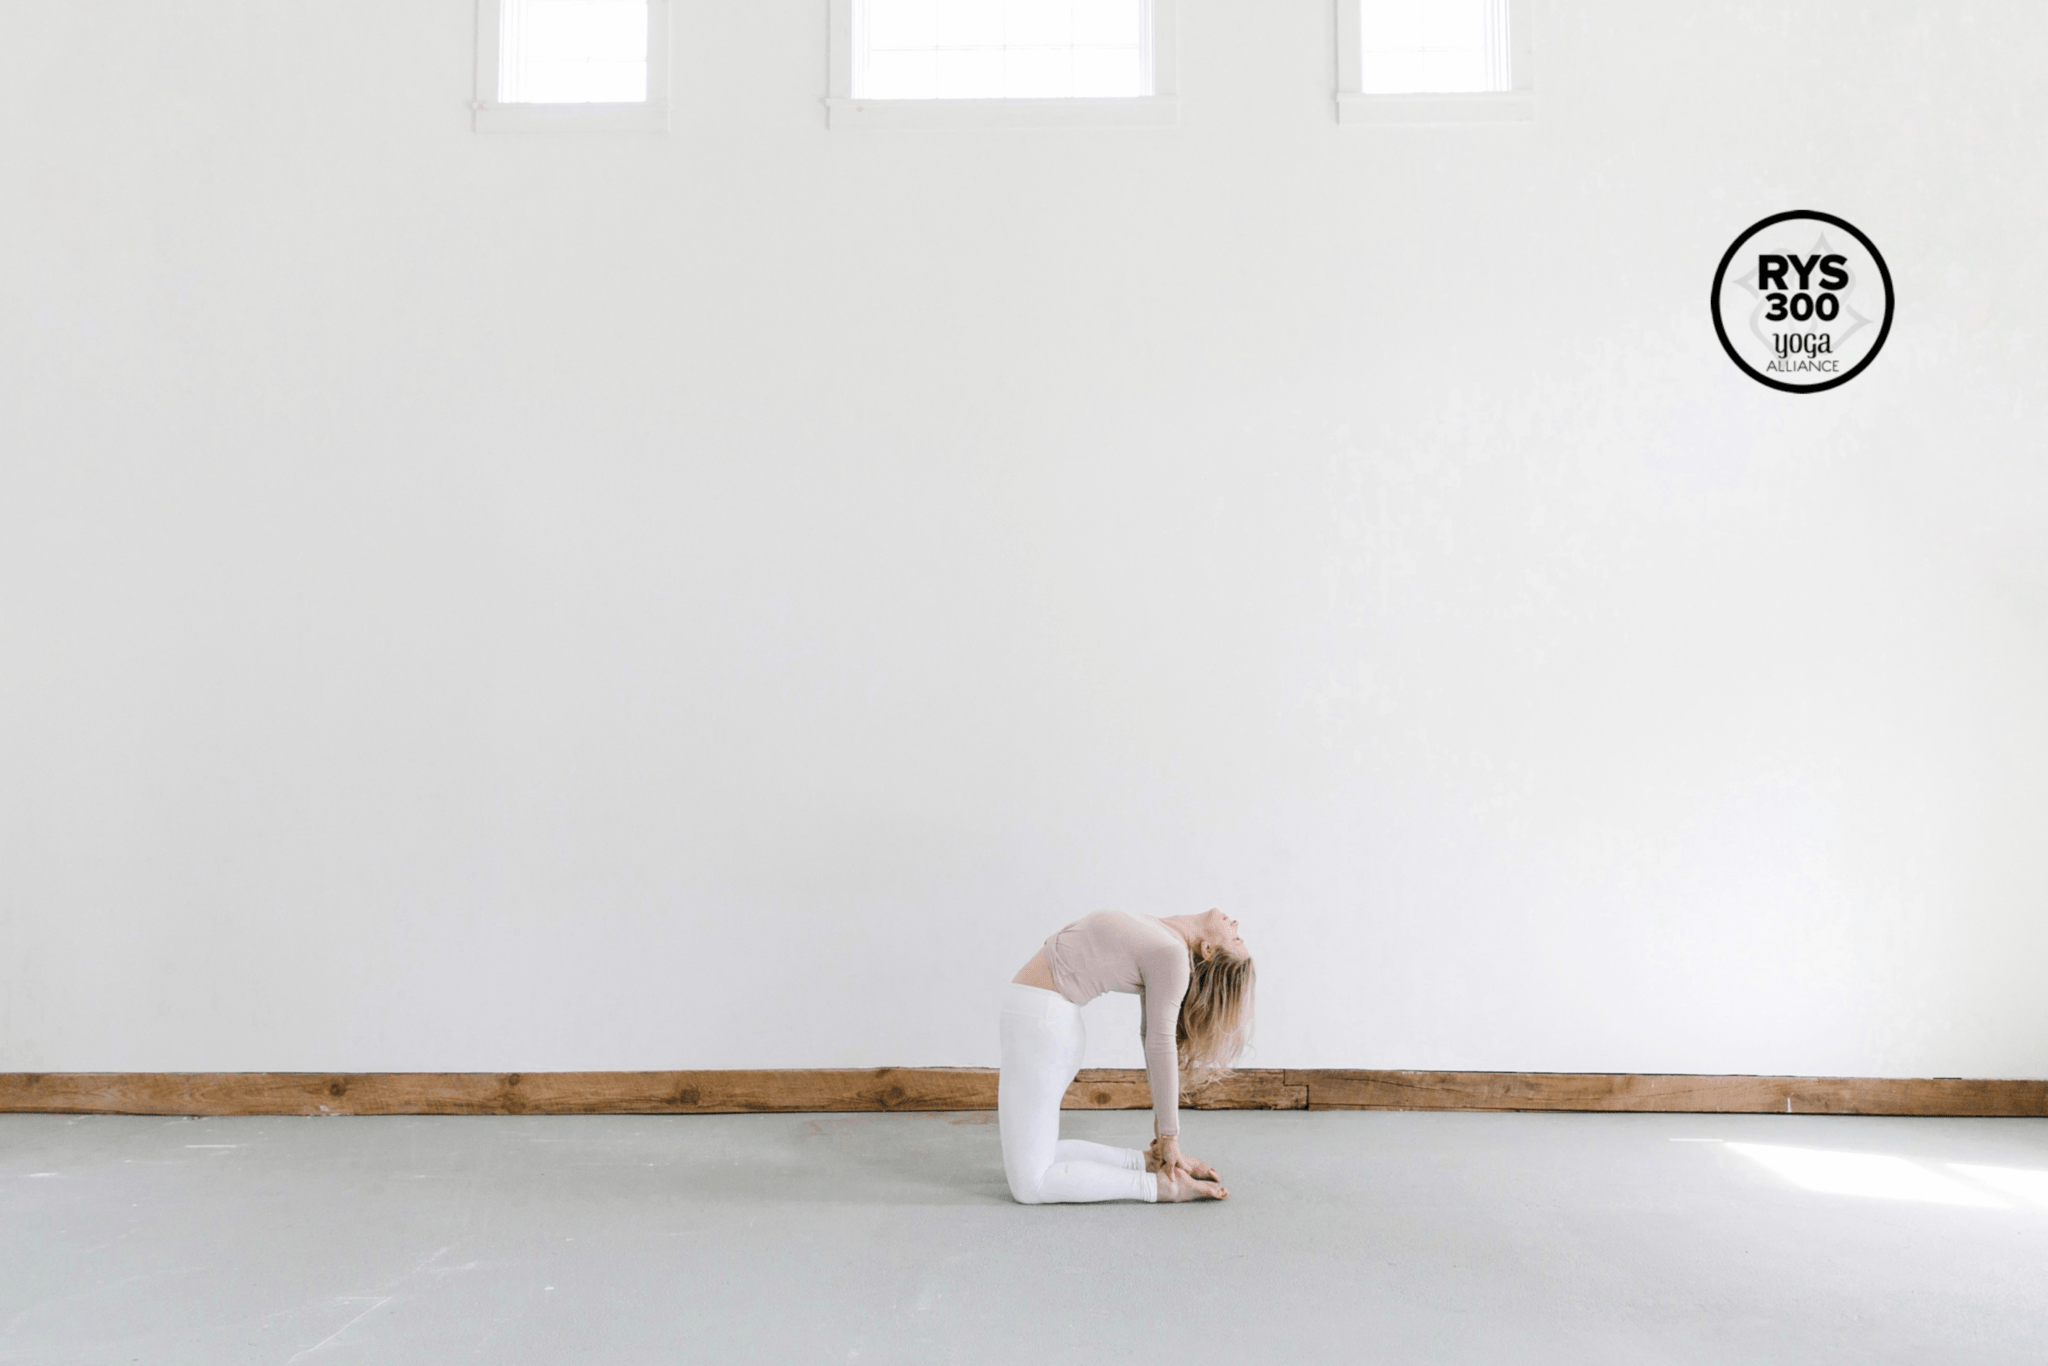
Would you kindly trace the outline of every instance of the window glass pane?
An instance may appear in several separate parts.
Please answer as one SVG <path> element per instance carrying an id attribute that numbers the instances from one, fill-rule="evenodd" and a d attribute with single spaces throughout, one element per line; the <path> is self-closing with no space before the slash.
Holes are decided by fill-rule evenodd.
<path id="1" fill-rule="evenodd" d="M 1079 47 L 1110 47 L 1135 51 L 1143 45 L 1144 5 L 1124 0 L 1075 0 L 1073 7 L 1073 38 Z"/>
<path id="2" fill-rule="evenodd" d="M 1072 53 L 1069 47 L 1012 47 L 1006 53 L 1004 96 L 1014 98 L 1049 98 L 1066 97 L 1072 94 Z"/>
<path id="3" fill-rule="evenodd" d="M 854 93 L 859 98 L 980 98 L 1135 97 L 1150 93 L 1146 23 L 1148 0 L 856 0 Z"/>
<path id="4" fill-rule="evenodd" d="M 1004 52 L 999 48 L 946 50 L 931 55 L 937 71 L 934 94 L 937 98 L 974 98 L 989 89 L 1000 88 L 1003 81 Z"/>
<path id="5" fill-rule="evenodd" d="M 883 99 L 928 99 L 936 97 L 936 52 L 928 49 L 920 51 L 879 51 L 870 53 L 861 92 L 865 97 Z"/>
<path id="6" fill-rule="evenodd" d="M 937 34 L 938 0 L 865 0 L 860 14 L 869 48 L 876 50 L 931 49 Z"/>
<path id="7" fill-rule="evenodd" d="M 1005 25 L 1004 0 L 946 0 L 938 6 L 936 41 L 940 47 L 948 49 L 999 49 L 1004 45 Z"/>
<path id="8" fill-rule="evenodd" d="M 1513 88 L 1509 59 L 1508 0 L 1360 0 L 1361 90 L 1366 93 L 1453 93 L 1503 91 Z"/>
<path id="9" fill-rule="evenodd" d="M 627 103 L 647 100 L 648 17 L 646 0 L 501 0 L 499 98 L 500 103 Z"/>
<path id="10" fill-rule="evenodd" d="M 1136 50 L 1111 48 L 1077 48 L 1074 57 L 1073 93 L 1077 96 L 1100 97 L 1115 97 L 1143 87 Z"/>
<path id="11" fill-rule="evenodd" d="M 1073 41 L 1072 0 L 1010 0 L 1004 7 L 1005 30 L 1004 37 L 1007 46 L 1027 48 L 1070 47 Z"/>

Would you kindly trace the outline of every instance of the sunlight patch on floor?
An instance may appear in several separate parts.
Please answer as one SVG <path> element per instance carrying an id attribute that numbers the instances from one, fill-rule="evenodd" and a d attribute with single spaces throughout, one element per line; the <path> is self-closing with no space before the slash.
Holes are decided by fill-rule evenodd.
<path id="1" fill-rule="evenodd" d="M 1730 1141 L 1726 1146 L 1803 1188 L 1817 1192 L 1873 1198 L 1985 1208 L 2013 1208 L 2008 1201 L 1901 1157 L 1877 1154 L 1811 1149 Z"/>
<path id="2" fill-rule="evenodd" d="M 2048 1207 L 2048 1171 L 1954 1163 L 1947 1166 L 1959 1174 L 2004 1193 L 2043 1207 Z"/>

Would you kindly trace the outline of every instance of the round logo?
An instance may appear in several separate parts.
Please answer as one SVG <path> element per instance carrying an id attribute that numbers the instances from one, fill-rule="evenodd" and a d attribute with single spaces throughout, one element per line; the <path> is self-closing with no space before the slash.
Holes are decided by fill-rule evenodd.
<path id="1" fill-rule="evenodd" d="M 1843 384 L 1866 368 L 1882 348 L 1891 327 L 1894 299 L 1892 279 L 1881 255 L 1864 234 L 1841 218 L 1815 211 L 1792 211 L 1765 218 L 1741 234 L 1723 256 L 1714 278 L 1710 303 L 1717 335 L 1731 359 L 1755 380 L 1778 390 L 1803 393 L 1823 391 Z"/>

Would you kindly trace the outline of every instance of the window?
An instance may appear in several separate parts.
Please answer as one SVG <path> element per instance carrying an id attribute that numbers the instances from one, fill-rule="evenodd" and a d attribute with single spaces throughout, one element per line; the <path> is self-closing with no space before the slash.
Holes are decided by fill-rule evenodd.
<path id="1" fill-rule="evenodd" d="M 893 125 L 986 126 L 1085 123 L 1174 123 L 1172 44 L 1173 0 L 834 0 L 832 126 Z"/>
<path id="2" fill-rule="evenodd" d="M 1533 118 L 1526 0 L 1339 0 L 1339 117 L 1345 124 L 1517 121 Z"/>
<path id="3" fill-rule="evenodd" d="M 1511 89 L 1507 0 L 1453 0 L 1449 3 L 1418 3 L 1414 0 L 1360 0 L 1361 92 L 1375 94 L 1500 92 Z"/>
<path id="4" fill-rule="evenodd" d="M 658 131 L 666 126 L 666 0 L 479 0 L 478 88 L 474 127 L 479 131 Z"/>
<path id="5" fill-rule="evenodd" d="M 1141 0 L 864 0 L 855 7 L 853 95 L 869 99 L 1138 97 L 1151 94 L 1150 72 L 1145 69 L 1148 4 Z"/>

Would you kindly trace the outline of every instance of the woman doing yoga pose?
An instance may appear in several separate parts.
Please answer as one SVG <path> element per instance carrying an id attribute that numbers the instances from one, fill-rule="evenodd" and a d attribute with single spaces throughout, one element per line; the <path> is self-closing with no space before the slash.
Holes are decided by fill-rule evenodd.
<path id="1" fill-rule="evenodd" d="M 1234 920 L 1213 909 L 1201 916 L 1141 917 L 1107 910 L 1091 914 L 1053 934 L 1006 988 L 1002 1015 L 998 1113 L 1006 1176 L 1015 1200 L 1028 1204 L 1135 1199 L 1151 1202 L 1227 1198 L 1215 1169 L 1178 1151 L 1178 1096 L 1183 1076 L 1191 1087 L 1214 1079 L 1230 1068 L 1244 1048 L 1252 1017 L 1254 968 Z M 1060 1103 L 1082 1064 L 1086 1036 L 1079 1007 L 1106 990 L 1140 995 L 1143 1044 L 1153 1103 L 1155 1141 L 1143 1152 L 1059 1137 Z"/>

